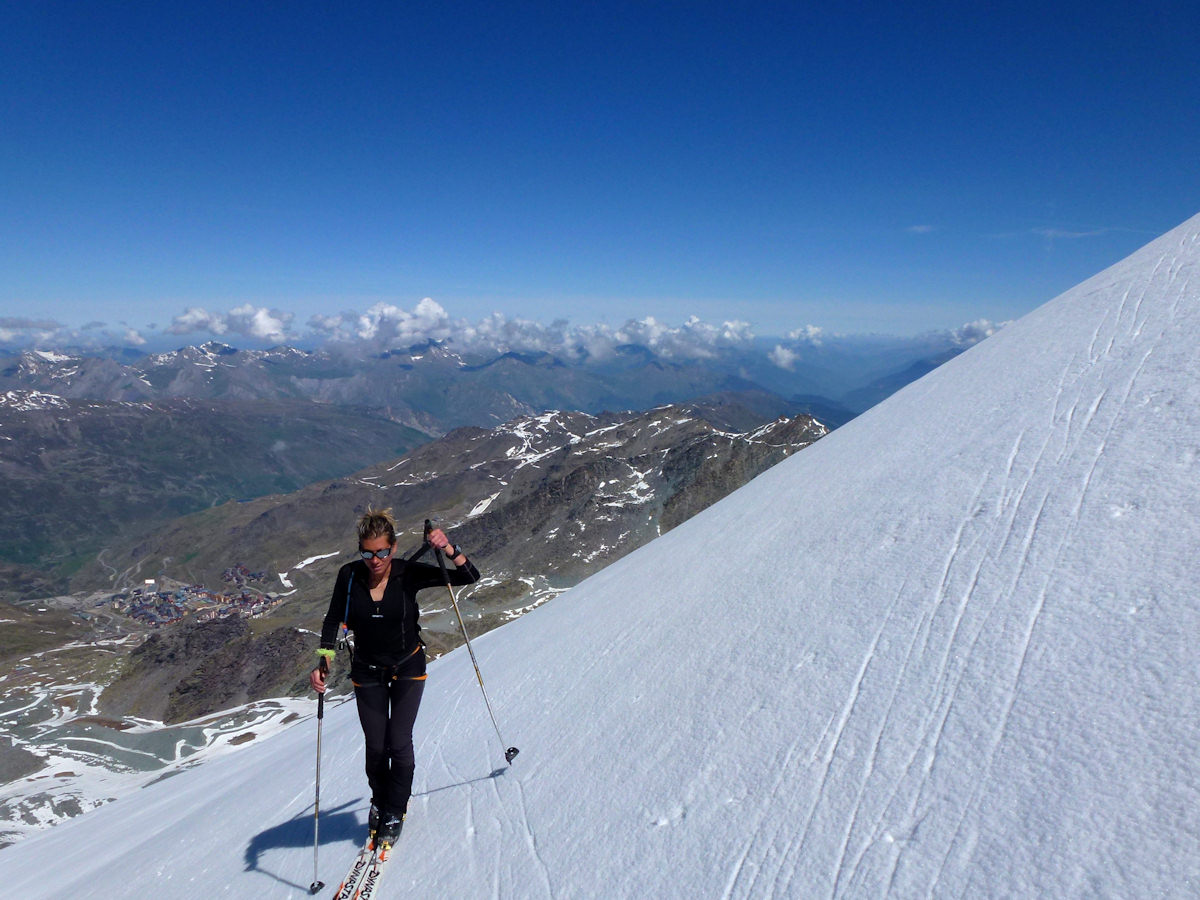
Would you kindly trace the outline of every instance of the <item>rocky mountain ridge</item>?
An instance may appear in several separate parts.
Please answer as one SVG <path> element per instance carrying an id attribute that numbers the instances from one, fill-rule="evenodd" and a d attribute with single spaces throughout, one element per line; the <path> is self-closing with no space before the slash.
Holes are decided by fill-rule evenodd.
<path id="1" fill-rule="evenodd" d="M 232 562 L 278 574 L 272 589 L 288 600 L 254 624 L 255 639 L 239 636 L 239 645 L 252 655 L 269 645 L 276 656 L 296 644 L 274 633 L 318 630 L 337 568 L 353 558 L 353 522 L 368 505 L 392 508 L 402 528 L 400 550 L 407 555 L 420 545 L 420 524 L 433 517 L 479 566 L 484 579 L 458 592 L 471 631 L 478 634 L 546 602 L 582 579 L 711 504 L 777 462 L 817 440 L 827 429 L 809 417 L 777 420 L 745 433 L 723 431 L 696 414 L 704 410 L 670 406 L 646 412 L 603 416 L 557 412 L 520 418 L 494 429 L 461 428 L 398 459 L 286 495 L 223 506 L 180 519 L 133 546 L 112 553 L 108 569 L 86 568 L 79 586 L 122 588 L 144 577 L 205 583 Z M 152 717 L 194 717 L 214 710 L 215 695 L 164 685 L 150 697 L 134 687 L 145 677 L 144 661 L 135 660 L 109 697 L 107 712 Z M 150 658 L 177 655 L 180 684 L 203 683 L 203 661 L 186 648 L 209 645 L 193 633 L 229 624 L 180 625 L 163 632 Z M 432 594 L 424 597 L 422 623 L 431 652 L 440 653 L 461 641 L 447 601 Z M 290 679 L 317 646 L 311 637 L 297 661 L 279 662 Z M 254 686 L 238 682 L 230 696 L 253 700 Z M 227 671 L 258 671 L 246 660 L 229 659 Z M 268 684 L 260 672 L 250 681 Z"/>

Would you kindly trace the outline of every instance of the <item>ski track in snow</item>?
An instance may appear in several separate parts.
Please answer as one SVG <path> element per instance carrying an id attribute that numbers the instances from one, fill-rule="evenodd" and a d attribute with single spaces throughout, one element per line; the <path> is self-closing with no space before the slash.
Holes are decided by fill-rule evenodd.
<path id="1" fill-rule="evenodd" d="M 1147 324 L 1141 307 L 1147 290 L 1125 292 L 1116 317 L 1103 316 L 1090 340 L 1085 367 L 1065 367 L 1049 410 L 1050 427 L 1033 457 L 1022 465 L 1027 430 L 1016 434 L 1000 480 L 985 473 L 949 545 L 938 587 L 910 636 L 861 773 L 830 871 L 830 897 L 866 890 L 867 886 L 859 877 L 860 866 L 880 837 L 884 814 L 864 815 L 878 761 L 881 742 L 888 729 L 899 686 L 907 680 L 914 657 L 926 660 L 939 630 L 934 627 L 945 603 L 954 605 L 929 693 L 934 698 L 902 777 L 894 784 L 884 809 L 891 808 L 915 766 L 922 775 L 904 811 L 906 821 L 923 823 L 933 802 L 933 778 L 958 694 L 976 648 L 999 606 L 1017 593 L 1022 581 L 1036 576 L 1041 582 L 1025 614 L 1025 627 L 1011 654 L 1003 692 L 997 697 L 998 715 L 975 784 L 958 813 L 929 889 L 939 893 L 952 864 L 967 866 L 974 841 L 970 827 L 1021 691 L 1022 679 L 1059 562 L 1072 537 L 1110 437 L 1130 399 L 1161 334 L 1144 350 L 1133 354 L 1134 364 L 1112 358 L 1118 335 L 1123 331 L 1138 342 Z M 803 856 L 849 727 L 862 698 L 864 682 L 871 667 L 888 665 L 876 655 L 885 630 L 893 621 L 897 607 L 894 600 L 883 623 L 872 639 L 830 738 L 817 779 L 819 787 L 796 838 L 783 850 L 782 857 Z M 758 875 L 744 877 L 749 864 L 760 873 L 768 855 L 754 859 L 753 849 L 762 843 L 757 825 L 737 856 L 722 896 L 749 895 L 759 886 Z M 1075 493 L 1063 492 L 1056 479 L 1058 467 L 1077 456 L 1087 458 Z M 1006 587 L 978 597 L 982 570 L 1007 568 Z M 773 880 L 772 894 L 788 893 L 796 870 L 780 866 Z M 979 522 L 981 497 L 995 495 L 997 520 Z M 1055 541 L 1044 533 L 1051 505 L 1063 520 Z M 1111 381 L 1123 386 L 1118 400 L 1106 405 Z M 1034 565 L 1031 559 L 1043 551 L 1053 558 L 1049 566 Z M 964 633 L 964 624 L 979 605 L 978 624 Z M 891 889 L 904 847 L 899 847 L 892 868 Z M 786 764 L 771 794 L 776 792 L 787 770 Z M 1042 546 L 1049 540 L 1057 545 L 1050 551 Z M 1165 256 L 1153 272 L 1160 272 Z"/>

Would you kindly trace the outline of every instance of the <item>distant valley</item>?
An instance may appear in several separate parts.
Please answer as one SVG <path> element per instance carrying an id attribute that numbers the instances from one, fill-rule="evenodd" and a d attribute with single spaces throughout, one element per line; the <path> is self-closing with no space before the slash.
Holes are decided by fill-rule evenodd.
<path id="1" fill-rule="evenodd" d="M 32 576 L 53 574 L 54 593 L 62 592 L 72 572 L 118 539 L 151 531 L 158 523 L 223 502 L 291 491 L 314 481 L 350 472 L 378 459 L 396 455 L 429 440 L 429 436 L 365 409 L 298 401 L 174 399 L 138 402 L 73 399 L 33 391 L 9 390 L 0 399 L 0 561 L 34 570 Z M 0 585 L 0 596 L 24 595 L 19 584 Z"/>

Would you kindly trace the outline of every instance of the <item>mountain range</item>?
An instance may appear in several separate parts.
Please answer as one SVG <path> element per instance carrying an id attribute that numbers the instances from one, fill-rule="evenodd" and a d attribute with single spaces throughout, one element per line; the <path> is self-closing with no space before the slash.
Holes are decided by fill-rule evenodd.
<path id="1" fill-rule="evenodd" d="M 831 429 L 960 351 L 970 342 L 953 334 L 908 339 L 830 337 L 795 346 L 779 364 L 770 362 L 765 345 L 702 348 L 689 355 L 665 355 L 643 345 L 621 344 L 602 356 L 560 357 L 543 352 L 457 350 L 450 340 L 367 354 L 349 348 L 242 350 L 214 342 L 158 354 L 116 349 L 108 354 L 29 350 L 0 359 L 0 569 L 7 573 L 0 596 L 16 598 L 61 593 L 63 582 L 117 541 L 149 532 L 174 518 L 225 502 L 285 492 L 386 459 L 460 427 L 488 427 L 555 409 L 597 414 L 677 403 L 705 403 L 709 420 L 732 431 L 747 431 L 781 416 L 813 415 Z"/>
<path id="2" fill-rule="evenodd" d="M 242 350 L 216 342 L 141 356 L 128 350 L 84 354 L 31 350 L 0 357 L 0 394 L 9 390 L 38 391 L 67 398 L 115 401 L 153 401 L 175 398 L 202 400 L 308 400 L 381 410 L 390 418 L 435 435 L 465 425 L 491 426 L 520 415 L 558 409 L 592 412 L 634 410 L 732 392 L 773 397 L 767 416 L 812 412 L 835 427 L 925 371 L 966 348 L 973 340 L 952 332 L 913 337 L 833 336 L 810 340 L 781 359 L 767 351 L 773 339 L 757 339 L 744 345 L 704 347 L 687 355 L 659 353 L 645 345 L 621 344 L 600 356 L 559 356 L 546 351 L 459 349 L 452 340 L 433 341 L 377 352 L 339 344 L 313 351 L 281 346 L 270 350 Z"/>

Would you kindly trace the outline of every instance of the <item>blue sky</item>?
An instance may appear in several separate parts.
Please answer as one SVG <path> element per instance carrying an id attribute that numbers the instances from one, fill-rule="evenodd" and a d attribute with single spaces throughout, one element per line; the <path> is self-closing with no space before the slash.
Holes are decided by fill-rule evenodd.
<path id="1" fill-rule="evenodd" d="M 317 316 L 345 321 L 371 308 L 414 310 L 425 296 L 462 322 L 490 316 L 618 325 L 629 319 L 746 321 L 757 335 L 777 335 L 812 324 L 830 331 L 909 333 L 1019 316 L 1200 211 L 1200 80 L 1195 63 L 1200 17 L 1195 3 L 1069 4 L 779 4 L 38 3 L 0 5 L 0 333 L 132 329 L 144 336 L 192 321 L 246 322 L 266 317 L 300 336 Z"/>

